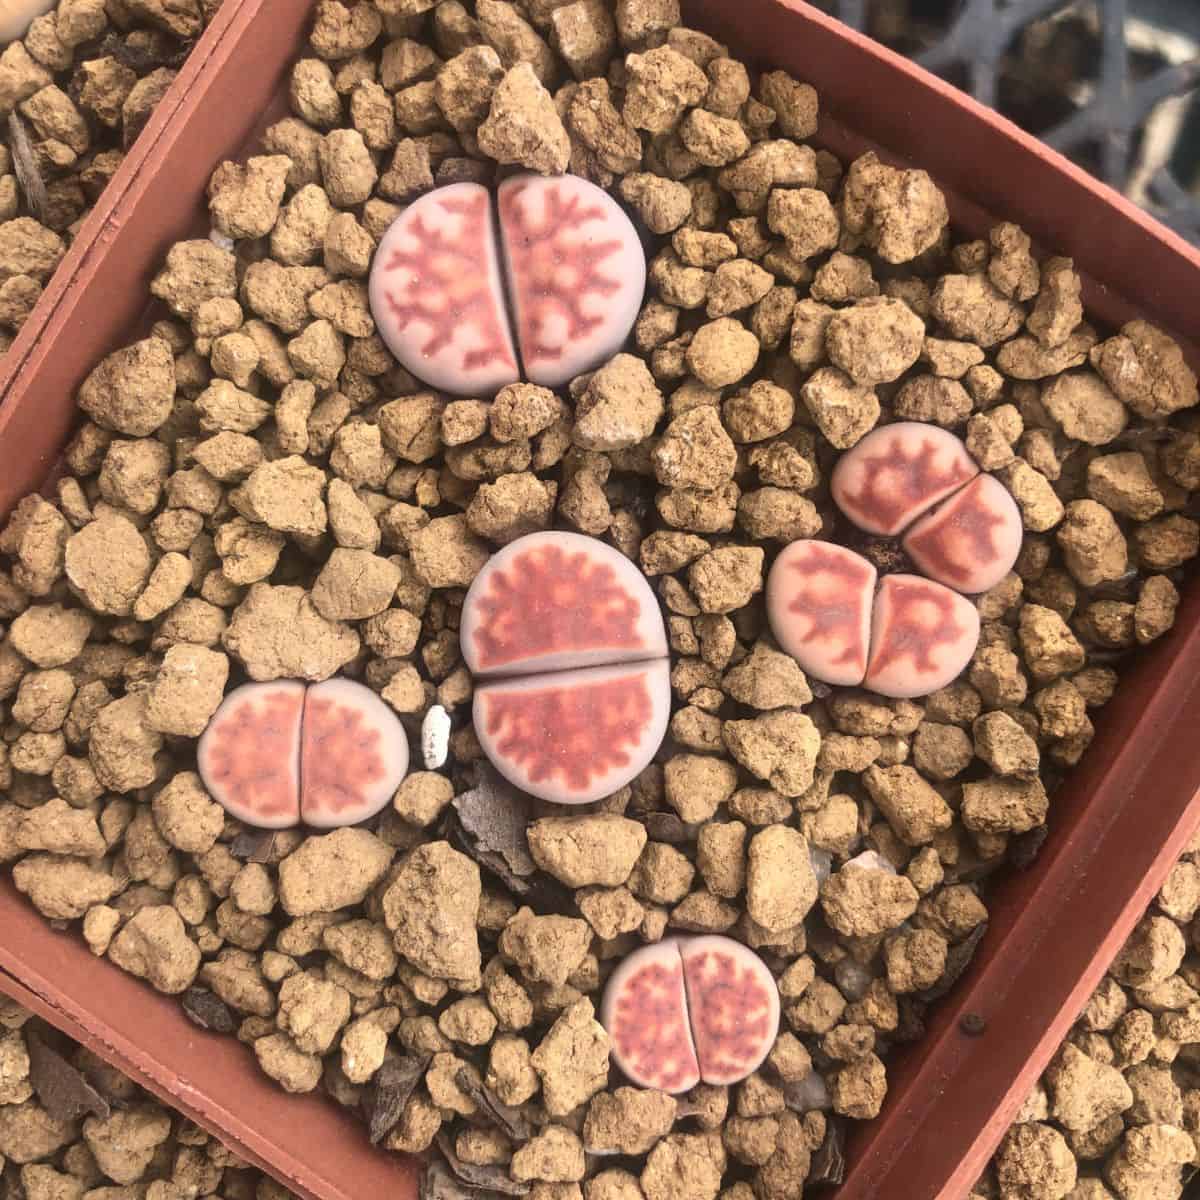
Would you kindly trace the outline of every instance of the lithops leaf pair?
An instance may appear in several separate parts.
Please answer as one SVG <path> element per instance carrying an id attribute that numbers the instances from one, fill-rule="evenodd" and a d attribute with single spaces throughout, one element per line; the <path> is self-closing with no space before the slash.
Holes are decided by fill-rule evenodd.
<path id="1" fill-rule="evenodd" d="M 497 769 L 515 785 L 540 798 L 560 803 L 588 803 L 620 789 L 647 765 L 663 739 L 670 714 L 669 664 L 665 629 L 655 597 L 640 570 L 612 547 L 595 539 L 569 532 L 542 532 L 519 538 L 493 556 L 474 579 L 464 602 L 460 630 L 463 657 L 476 678 L 473 724 L 482 748 Z"/>
<path id="2" fill-rule="evenodd" d="M 377 814 L 390 800 L 408 770 L 408 740 L 398 718 L 370 688 L 350 680 L 334 679 L 312 685 L 290 680 L 246 684 L 227 695 L 199 741 L 197 765 L 208 792 L 234 817 L 261 828 L 280 829 L 302 823 L 322 829 L 357 823 Z"/>
<path id="3" fill-rule="evenodd" d="M 369 284 L 370 306 L 380 335 L 405 368 L 430 385 L 455 394 L 489 396 L 505 385 L 524 379 L 555 388 L 610 357 L 621 347 L 636 317 L 644 289 L 646 271 L 644 253 L 630 219 L 606 192 L 580 177 L 519 175 L 504 180 L 495 196 L 481 184 L 465 182 L 434 189 L 407 207 L 383 235 L 373 262 Z"/>
<path id="4" fill-rule="evenodd" d="M 980 625 L 977 607 L 961 593 L 979 593 L 996 585 L 1011 569 L 1020 550 L 1023 528 L 1017 504 L 1000 482 L 979 470 L 959 438 L 941 428 L 917 422 L 901 422 L 873 430 L 839 460 L 830 482 L 833 498 L 846 517 L 864 532 L 881 537 L 899 537 L 909 559 L 922 574 L 900 573 L 880 577 L 868 559 L 840 545 L 807 539 L 793 542 L 780 553 L 770 572 L 767 590 L 768 614 L 777 641 L 814 677 L 839 686 L 861 686 L 890 697 L 914 697 L 934 692 L 954 679 L 969 662 L 978 642 Z"/>

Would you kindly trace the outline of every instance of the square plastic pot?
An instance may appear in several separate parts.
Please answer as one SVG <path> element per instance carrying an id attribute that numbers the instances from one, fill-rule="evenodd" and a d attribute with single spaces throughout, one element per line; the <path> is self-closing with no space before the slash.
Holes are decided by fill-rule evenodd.
<path id="1" fill-rule="evenodd" d="M 1200 819 L 1200 746 L 1192 715 L 1200 710 L 1200 587 L 1187 587 L 1175 630 L 1124 670 L 1116 697 L 1099 715 L 1095 742 L 1052 803 L 1049 840 L 1034 866 L 991 887 L 991 926 L 970 969 L 932 1015 L 926 1036 L 889 1062 L 889 1092 L 881 1117 L 853 1132 L 841 1200 L 956 1200 L 965 1196 L 1030 1088 Z M 818 142 L 846 158 L 873 148 L 888 162 L 926 167 L 949 196 L 956 229 L 973 237 L 1000 219 L 1023 224 L 1043 249 L 1071 255 L 1083 275 L 1090 314 L 1114 325 L 1142 315 L 1177 336 L 1195 367 L 1200 363 L 1200 254 L 1111 191 L 964 95 L 798 0 L 685 0 L 685 19 L 722 40 L 754 67 L 781 67 L 816 85 L 823 103 Z M 73 423 L 75 389 L 101 356 L 141 333 L 150 317 L 147 285 L 172 241 L 204 229 L 204 187 L 217 162 L 245 154 L 271 114 L 282 113 L 289 64 L 303 51 L 311 0 L 227 0 L 0 368 L 0 514 L 50 478 Z M 0 883 L 0 988 L 33 1007 L 306 1197 L 335 1200 L 382 1194 L 400 1200 L 417 1193 L 413 1164 L 371 1148 L 355 1119 L 319 1096 L 288 1097 L 262 1076 L 245 1046 L 191 1026 L 177 1003 L 92 956 L 77 935 L 55 933 L 4 878 Z"/>

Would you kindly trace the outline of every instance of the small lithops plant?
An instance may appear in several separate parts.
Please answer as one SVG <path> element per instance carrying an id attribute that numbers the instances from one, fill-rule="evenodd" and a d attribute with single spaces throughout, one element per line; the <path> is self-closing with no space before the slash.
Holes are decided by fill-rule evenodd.
<path id="1" fill-rule="evenodd" d="M 900 422 L 874 430 L 841 458 L 832 475 L 831 492 L 842 513 L 860 530 L 879 537 L 899 537 L 907 557 L 922 574 L 898 573 L 880 576 L 868 559 L 840 545 L 804 539 L 792 543 L 780 553 L 769 575 L 767 590 L 768 615 L 777 641 L 814 677 L 835 685 L 864 687 L 890 697 L 913 697 L 932 693 L 952 681 L 968 664 L 979 641 L 980 623 L 976 606 L 961 593 L 979 593 L 996 585 L 1013 568 L 1024 534 L 1020 513 L 1008 490 L 990 475 L 982 474 L 959 438 L 941 428 L 917 422 Z"/>
<path id="2" fill-rule="evenodd" d="M 780 1003 L 777 986 L 768 967 L 751 949 L 733 939 L 717 935 L 665 940 L 633 952 L 615 969 L 606 987 L 600 1017 L 608 1033 L 613 1059 L 633 1084 L 674 1094 L 688 1090 L 700 1081 L 724 1087 L 750 1075 L 762 1064 L 774 1043 L 779 1027 Z"/>
<path id="3" fill-rule="evenodd" d="M 640 570 L 615 549 L 595 539 L 568 532 L 542 532 L 521 537 L 493 556 L 474 579 L 464 602 L 460 630 L 463 658 L 478 680 L 474 697 L 474 727 L 482 748 L 497 769 L 516 786 L 542 799 L 571 804 L 592 802 L 623 787 L 647 765 L 663 740 L 670 714 L 669 662 L 665 629 L 655 597 Z"/>
<path id="4" fill-rule="evenodd" d="M 409 755 L 407 737 L 397 717 L 370 688 L 350 680 L 333 679 L 310 686 L 291 680 L 245 684 L 229 694 L 213 716 L 199 742 L 196 765 L 210 795 L 238 819 L 260 828 L 281 829 L 303 823 L 320 829 L 355 824 L 374 816 L 389 802 L 407 772 Z"/>
<path id="5" fill-rule="evenodd" d="M 555 388 L 609 358 L 623 344 L 636 317 L 645 285 L 645 258 L 636 231 L 626 214 L 606 192 L 580 177 L 518 175 L 505 180 L 495 195 L 477 183 L 459 183 L 433 190 L 408 206 L 385 232 L 374 258 L 369 283 L 370 307 L 380 334 L 404 367 L 431 386 L 456 394 L 488 395 L 522 378 Z"/>

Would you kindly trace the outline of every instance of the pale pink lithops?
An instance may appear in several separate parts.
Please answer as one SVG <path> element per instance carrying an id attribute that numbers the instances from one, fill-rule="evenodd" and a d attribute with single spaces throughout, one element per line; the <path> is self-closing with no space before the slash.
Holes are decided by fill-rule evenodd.
<path id="1" fill-rule="evenodd" d="M 286 828 L 302 822 L 320 829 L 352 824 L 371 818 L 387 804 L 407 772 L 409 754 L 406 734 L 397 717 L 371 689 L 350 680 L 336 679 L 309 686 L 297 681 L 246 684 L 230 693 L 214 715 L 198 744 L 197 767 L 210 794 L 240 821 L 263 828 Z"/>
<path id="2" fill-rule="evenodd" d="M 627 215 L 606 192 L 578 176 L 545 177 L 524 174 L 504 180 L 498 191 L 499 226 L 510 286 L 517 339 L 526 378 L 543 386 L 556 387 L 612 356 L 621 347 L 638 313 L 645 284 L 645 255 L 635 230 Z"/>
<path id="3" fill-rule="evenodd" d="M 780 553 L 767 581 L 768 617 L 777 640 L 810 674 L 825 682 L 845 686 L 862 685 L 881 694 L 898 698 L 925 695 L 945 686 L 965 668 L 977 647 L 980 625 L 977 607 L 959 593 L 978 594 L 997 586 L 1013 568 L 1022 545 L 1023 525 L 1019 508 L 1008 490 L 994 477 L 980 472 L 960 439 L 942 428 L 918 422 L 900 422 L 875 429 L 841 457 L 831 476 L 831 494 L 844 515 L 863 532 L 880 537 L 900 537 L 904 552 L 920 574 L 891 574 L 877 584 L 875 569 L 867 559 L 845 548 L 805 539 L 791 544 Z"/>
<path id="4" fill-rule="evenodd" d="M 608 544 L 583 535 L 558 530 L 525 535 L 493 555 L 474 579 L 464 602 L 460 627 L 460 642 L 465 663 L 476 675 L 519 674 L 607 663 L 665 657 L 667 650 L 665 631 L 656 599 L 646 579 L 634 563 Z"/>
<path id="5" fill-rule="evenodd" d="M 1017 560 L 1023 536 L 1023 525 L 1019 509 L 1009 491 L 993 476 L 982 473 L 930 513 L 916 521 L 904 536 L 903 545 L 911 560 L 924 575 L 963 592 L 978 593 L 986 591 L 1001 581 Z"/>
<path id="6" fill-rule="evenodd" d="M 770 623 L 780 647 L 795 658 L 805 671 L 824 682 L 844 686 L 859 685 L 865 676 L 870 647 L 871 617 L 877 575 L 875 567 L 859 554 L 832 543 L 805 538 L 791 543 L 777 556 L 768 577 L 766 598 Z"/>
<path id="7" fill-rule="evenodd" d="M 476 686 L 473 713 L 476 736 L 492 764 L 517 787 L 539 798 L 563 804 L 589 803 L 614 793 L 641 772 L 650 762 L 665 736 L 670 716 L 669 662 L 665 659 L 513 677 Z"/>
<path id="8" fill-rule="evenodd" d="M 310 826 L 326 828 L 357 823 L 376 815 L 391 799 L 407 772 L 409 756 L 407 737 L 395 713 L 369 687 L 347 679 L 333 679 L 309 687 L 304 706 L 300 771 L 302 820 Z"/>
<path id="9" fill-rule="evenodd" d="M 600 1017 L 609 1035 L 613 1060 L 634 1084 L 671 1093 L 686 1091 L 698 1082 L 726 1086 L 747 1077 L 761 1065 L 776 1040 L 781 1007 L 776 983 L 766 965 L 743 944 L 720 935 L 668 940 L 636 950 L 617 967 L 607 984 Z"/>
<path id="10" fill-rule="evenodd" d="M 368 297 L 379 334 L 404 367 L 433 387 L 453 393 L 487 396 L 521 377 L 554 388 L 612 356 L 624 342 L 639 311 L 645 284 L 645 257 L 635 229 L 619 205 L 603 190 L 580 177 L 520 175 L 505 180 L 495 196 L 480 184 L 460 183 L 433 190 L 405 208 L 385 233 L 373 258 Z"/>
<path id="11" fill-rule="evenodd" d="M 661 744 L 669 721 L 671 694 L 666 634 L 659 606 L 644 576 L 630 560 L 605 543 L 577 533 L 546 531 L 521 537 L 491 557 L 475 578 L 463 602 L 459 633 L 462 658 L 478 678 L 473 703 L 474 730 L 482 748 L 497 770 L 518 787 L 542 799 L 565 804 L 589 803 L 617 791 L 646 767 Z"/>
<path id="12" fill-rule="evenodd" d="M 980 622 L 977 608 L 965 597 L 939 583 L 915 575 L 897 574 L 885 576 L 879 586 L 872 617 L 871 652 L 863 682 L 865 687 L 886 696 L 902 698 L 921 696 L 937 691 L 955 679 L 969 663 L 979 640 Z"/>
<path id="13" fill-rule="evenodd" d="M 481 185 L 464 181 L 431 191 L 408 206 L 385 232 L 376 251 L 369 279 L 369 302 L 379 334 L 403 366 L 433 387 L 456 393 L 489 395 L 521 377 L 506 310 L 500 261 L 494 233 L 491 192 Z"/>
<path id="14" fill-rule="evenodd" d="M 936 426 L 919 422 L 898 422 L 875 429 L 842 455 L 831 476 L 831 491 L 836 504 L 857 527 L 871 534 L 895 537 L 938 502 L 951 495 L 980 472 L 963 443 L 956 436 Z"/>

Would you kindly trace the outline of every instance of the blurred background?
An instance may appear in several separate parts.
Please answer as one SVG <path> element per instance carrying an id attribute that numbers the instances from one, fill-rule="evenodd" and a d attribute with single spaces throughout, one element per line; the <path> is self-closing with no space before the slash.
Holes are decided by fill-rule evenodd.
<path id="1" fill-rule="evenodd" d="M 973 94 L 1128 195 L 1193 242 L 1200 244 L 1200 0 L 810 0 L 815 6 L 865 32 Z"/>

